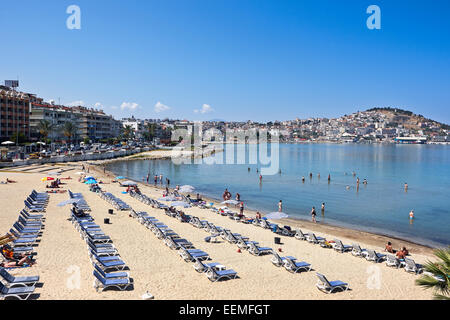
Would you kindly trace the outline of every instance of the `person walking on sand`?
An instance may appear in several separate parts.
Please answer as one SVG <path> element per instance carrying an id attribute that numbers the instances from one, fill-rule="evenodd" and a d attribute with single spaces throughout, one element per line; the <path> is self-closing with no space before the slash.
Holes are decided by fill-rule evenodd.
<path id="1" fill-rule="evenodd" d="M 240 215 L 243 216 L 244 208 L 244 204 L 241 200 L 239 207 L 240 207 Z"/>
<path id="2" fill-rule="evenodd" d="M 312 221 L 314 223 L 316 223 L 316 211 L 314 206 L 313 206 L 311 211 Z"/>
<path id="3" fill-rule="evenodd" d="M 278 211 L 281 212 L 282 212 L 282 200 L 280 200 L 278 204 Z"/>

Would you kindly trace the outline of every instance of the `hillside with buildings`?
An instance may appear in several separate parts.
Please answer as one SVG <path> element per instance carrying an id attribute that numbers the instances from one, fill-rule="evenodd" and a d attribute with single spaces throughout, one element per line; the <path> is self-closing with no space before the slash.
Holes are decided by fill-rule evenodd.
<path id="1" fill-rule="evenodd" d="M 59 143 L 88 141 L 89 142 L 104 142 L 112 140 L 128 140 L 133 139 L 152 142 L 156 144 L 170 144 L 172 131 L 176 129 L 193 129 L 194 124 L 201 124 L 202 131 L 214 128 L 230 135 L 244 132 L 252 129 L 267 130 L 272 137 L 277 136 L 281 142 L 294 143 L 310 142 L 357 143 L 449 143 L 449 125 L 438 122 L 399 108 L 375 108 L 335 118 L 312 118 L 260 123 L 249 120 L 245 122 L 230 122 L 218 120 L 199 122 L 194 122 L 187 120 L 125 118 L 120 120 L 106 114 L 103 110 L 81 106 L 71 106 L 57 105 L 52 102 L 46 102 L 35 94 L 21 92 L 5 86 L 0 86 L 0 141 L 12 140 L 14 142 L 35 142 L 44 140 Z"/>

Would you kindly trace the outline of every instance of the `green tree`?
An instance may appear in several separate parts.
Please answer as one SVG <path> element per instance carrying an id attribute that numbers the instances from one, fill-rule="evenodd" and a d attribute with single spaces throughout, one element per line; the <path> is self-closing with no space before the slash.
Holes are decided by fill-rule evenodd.
<path id="1" fill-rule="evenodd" d="M 67 138 L 69 145 L 76 134 L 77 133 L 77 129 L 76 125 L 72 122 L 67 121 L 64 124 L 61 128 L 63 135 Z"/>
<path id="2" fill-rule="evenodd" d="M 438 262 L 434 262 L 428 261 L 424 266 L 424 270 L 429 274 L 424 275 L 420 278 L 416 280 L 416 284 L 423 287 L 427 289 L 432 289 L 434 292 L 434 298 L 440 300 L 450 300 L 450 278 L 449 280 L 450 272 L 450 246 L 446 249 L 438 249 L 434 251 L 434 255 L 440 260 Z"/>
<path id="3" fill-rule="evenodd" d="M 23 132 L 19 132 L 17 136 L 17 132 L 14 132 L 10 139 L 13 143 L 14 142 L 18 141 L 19 144 L 22 144 L 26 142 L 27 140 L 27 138 Z"/>
<path id="4" fill-rule="evenodd" d="M 40 120 L 37 126 L 37 128 L 39 132 L 42 139 L 42 141 L 46 143 L 47 140 L 49 135 L 53 132 L 54 126 L 50 121 L 46 120 Z"/>
<path id="5" fill-rule="evenodd" d="M 124 139 L 128 140 L 134 137 L 134 130 L 132 126 L 130 125 L 126 125 L 122 128 L 122 132 Z"/>
<path id="6" fill-rule="evenodd" d="M 155 136 L 156 124 L 152 123 L 147 123 L 145 126 L 145 131 L 143 135 L 144 135 L 145 140 L 150 141 L 152 141 L 153 140 Z"/>

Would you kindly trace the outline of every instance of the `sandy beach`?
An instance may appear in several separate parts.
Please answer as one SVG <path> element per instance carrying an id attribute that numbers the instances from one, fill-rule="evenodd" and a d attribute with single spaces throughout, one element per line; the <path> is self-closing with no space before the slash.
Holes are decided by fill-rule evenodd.
<path id="1" fill-rule="evenodd" d="M 209 234 L 186 223 L 182 223 L 165 215 L 163 210 L 154 209 L 121 192 L 125 189 L 112 182 L 113 175 L 107 172 L 103 175 L 103 167 L 89 165 L 90 174 L 103 181 L 100 188 L 113 194 L 126 202 L 136 211 L 145 211 L 167 225 L 182 237 L 190 241 L 198 248 L 208 252 L 214 262 L 218 262 L 238 272 L 238 279 L 214 283 L 210 282 L 205 275 L 195 272 L 192 263 L 185 263 L 175 251 L 170 249 L 150 231 L 124 211 L 108 214 L 111 205 L 89 190 L 88 186 L 79 182 L 77 173 L 81 168 L 82 163 L 67 163 L 62 165 L 21 167 L 8 171 L 0 171 L 0 180 L 4 182 L 8 178 L 18 182 L 0 185 L 0 200 L 3 206 L 0 216 L 0 234 L 8 232 L 23 207 L 23 201 L 33 188 L 42 193 L 45 189 L 45 183 L 40 181 L 49 171 L 66 170 L 59 178 L 71 177 L 71 180 L 62 180 L 62 189 L 82 193 L 92 209 L 91 214 L 106 234 L 111 237 L 122 258 L 130 268 L 129 272 L 134 281 L 134 290 L 121 292 L 112 290 L 97 293 L 93 287 L 93 267 L 89 260 L 86 244 L 69 220 L 69 207 L 56 207 L 58 203 L 68 199 L 68 194 L 51 194 L 46 213 L 45 229 L 37 247 L 37 264 L 32 267 L 11 271 L 15 275 L 39 275 L 43 286 L 36 289 L 40 299 L 139 299 L 148 290 L 157 300 L 172 299 L 237 299 L 326 299 L 350 299 L 403 300 L 432 299 L 432 293 L 415 285 L 416 276 L 401 269 L 393 269 L 382 263 L 376 264 L 353 256 L 349 253 L 341 253 L 292 238 L 282 237 L 282 245 L 274 245 L 274 234 L 269 230 L 237 222 L 216 214 L 208 209 L 186 208 L 184 212 L 246 236 L 264 246 L 282 250 L 281 255 L 291 255 L 312 265 L 313 271 L 290 274 L 283 268 L 276 268 L 270 261 L 271 255 L 255 257 L 246 251 L 238 252 L 238 247 L 227 242 L 208 243 L 203 240 Z M 363 232 L 293 220 L 274 221 L 281 225 L 300 226 L 304 232 L 313 231 L 318 235 L 331 240 L 337 237 L 345 244 L 359 243 L 362 248 L 374 249 L 381 254 L 388 238 Z M 349 283 L 351 290 L 328 295 L 321 292 L 315 286 L 317 279 L 315 272 L 324 273 L 329 280 L 340 280 Z M 410 251 L 411 256 L 418 264 L 433 258 L 430 248 L 395 239 L 390 239 L 395 249 L 405 245 Z M 154 198 L 161 197 L 162 189 L 140 183 L 139 187 L 144 194 Z M 103 224 L 104 218 L 110 218 L 112 224 Z M 254 212 L 245 211 L 250 217 Z"/>

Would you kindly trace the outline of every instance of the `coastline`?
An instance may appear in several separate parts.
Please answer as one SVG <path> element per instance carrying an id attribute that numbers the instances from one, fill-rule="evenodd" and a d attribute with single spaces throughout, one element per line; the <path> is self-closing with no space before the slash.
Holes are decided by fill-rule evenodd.
<path id="1" fill-rule="evenodd" d="M 235 221 L 206 209 L 195 207 L 183 209 L 186 213 L 248 237 L 263 247 L 269 247 L 285 256 L 290 255 L 312 264 L 312 272 L 291 273 L 282 268 L 276 268 L 270 261 L 272 256 L 254 256 L 223 240 L 216 243 L 204 241 L 210 233 L 167 216 L 163 210 L 153 208 L 124 193 L 125 188 L 111 182 L 115 177 L 113 172 L 104 172 L 101 166 L 85 163 L 86 173 L 102 181 L 101 188 L 124 201 L 137 211 L 144 211 L 153 216 L 198 248 L 208 253 L 212 260 L 236 271 L 239 277 L 232 280 L 213 283 L 203 274 L 193 270 L 192 265 L 183 261 L 176 250 L 171 250 L 149 230 L 129 215 L 129 211 L 114 211 L 110 214 L 111 204 L 89 190 L 87 185 L 78 181 L 81 162 L 51 165 L 23 167 L 18 170 L 0 171 L 0 176 L 17 182 L 1 185 L 0 200 L 4 205 L 0 220 L 0 233 L 6 233 L 17 218 L 18 212 L 23 206 L 23 201 L 32 189 L 42 192 L 47 190 L 41 178 L 51 172 L 60 171 L 63 184 L 60 191 L 67 190 L 82 194 L 92 210 L 91 215 L 106 235 L 110 236 L 121 257 L 129 267 L 134 284 L 133 290 L 125 291 L 108 290 L 100 293 L 93 288 L 93 269 L 85 243 L 69 220 L 69 206 L 59 208 L 58 204 L 68 198 L 67 192 L 50 194 L 50 200 L 45 215 L 45 227 L 35 250 L 37 264 L 32 267 L 14 270 L 14 276 L 26 276 L 39 275 L 43 286 L 35 289 L 42 300 L 139 300 L 147 290 L 158 300 L 280 300 L 300 300 L 415 300 L 432 299 L 432 292 L 419 287 L 414 283 L 418 276 L 380 263 L 376 264 L 354 256 L 350 253 L 341 253 L 289 237 L 281 237 L 281 244 L 274 243 L 274 234 L 269 230 Z M 331 228 L 329 232 L 299 221 L 304 232 L 313 232 L 330 240 L 337 236 L 345 245 L 356 241 L 364 248 L 374 249 L 383 254 L 384 242 L 347 229 L 341 236 L 337 228 Z M 331 280 L 341 280 L 350 284 L 351 290 L 331 295 L 325 294 L 316 289 L 317 278 L 316 272 L 324 274 Z M 412 258 L 419 264 L 435 258 L 419 248 L 408 247 Z M 154 198 L 161 197 L 162 189 L 137 181 L 142 193 Z M 374 287 L 367 281 L 375 275 L 379 276 L 380 282 Z M 79 286 L 68 285 L 76 273 L 79 280 Z M 406 242 L 393 243 L 395 249 Z M 278 223 L 292 223 L 281 219 Z M 106 218 L 110 223 L 103 223 Z M 253 214 L 248 210 L 247 215 Z"/>
<path id="2" fill-rule="evenodd" d="M 292 229 L 299 228 L 304 228 L 316 233 L 316 232 L 329 235 L 330 241 L 334 237 L 338 238 L 341 237 L 353 240 L 357 243 L 358 242 L 364 243 L 368 245 L 382 247 L 389 241 L 393 243 L 394 248 L 397 248 L 405 246 L 411 251 L 432 257 L 434 248 L 430 246 L 399 237 L 372 232 L 334 225 L 322 222 L 314 223 L 313 222 L 301 219 L 289 217 L 285 219 L 273 221 L 275 223 L 282 225 L 289 225 Z M 152 189 L 158 193 L 166 189 L 160 185 L 148 184 L 141 181 L 130 179 L 138 184 L 140 188 L 144 187 Z M 106 169 L 104 174 L 100 168 L 94 167 L 94 171 L 101 176 L 108 178 L 113 178 L 117 175 L 115 173 L 107 170 Z M 221 206 L 220 200 L 202 195 L 202 197 L 205 201 L 214 203 L 214 206 Z M 244 214 L 251 217 L 255 216 L 257 211 L 253 209 L 246 209 Z M 234 210 L 238 211 L 238 207 Z"/>

